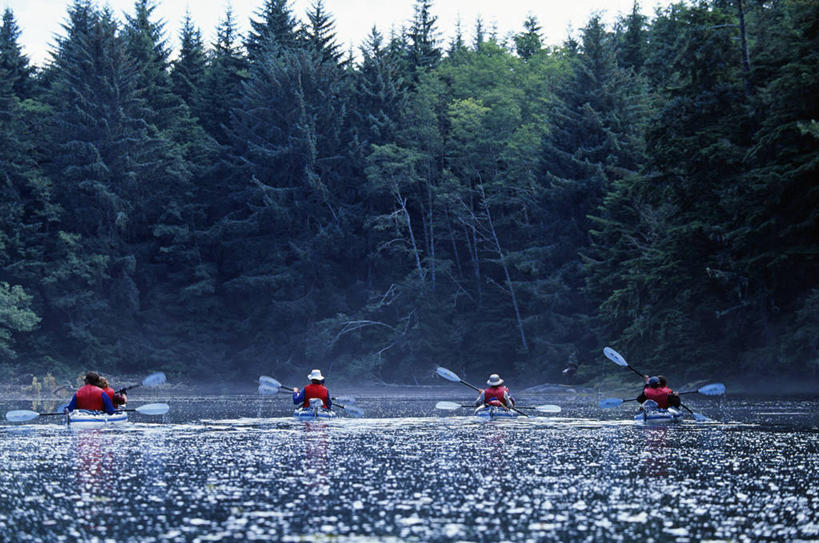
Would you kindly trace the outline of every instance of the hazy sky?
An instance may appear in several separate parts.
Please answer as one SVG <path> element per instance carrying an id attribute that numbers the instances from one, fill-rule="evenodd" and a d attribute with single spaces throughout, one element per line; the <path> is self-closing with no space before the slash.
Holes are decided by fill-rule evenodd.
<path id="1" fill-rule="evenodd" d="M 538 19 L 545 41 L 550 44 L 561 44 L 567 36 L 569 27 L 575 31 L 585 25 L 591 13 L 599 10 L 608 24 L 618 16 L 631 12 L 633 0 L 433 0 L 432 11 L 445 44 L 454 35 L 457 21 L 461 19 L 463 35 L 471 42 L 476 19 L 480 16 L 487 30 L 495 26 L 500 37 L 521 31 L 524 20 L 530 13 Z M 338 41 L 346 51 L 352 45 L 356 52 L 374 25 L 387 37 L 393 27 L 398 29 L 413 17 L 415 0 L 324 0 L 325 9 L 334 17 Z M 166 39 L 175 51 L 178 46 L 178 33 L 186 9 L 190 8 L 195 23 L 201 30 L 206 43 L 210 44 L 215 38 L 215 28 L 223 18 L 228 4 L 232 7 L 240 31 L 244 34 L 249 26 L 249 20 L 263 4 L 265 0 L 156 0 L 155 17 L 165 21 Z M 20 42 L 33 63 L 40 64 L 47 58 L 55 37 L 63 33 L 61 25 L 66 19 L 67 8 L 73 0 L 0 0 L 0 6 L 12 9 L 22 32 Z M 121 21 L 124 13 L 133 13 L 134 0 L 99 0 L 98 5 L 109 5 Z M 314 0 L 291 0 L 290 5 L 295 16 L 301 21 Z M 641 12 L 652 17 L 656 7 L 670 5 L 672 0 L 641 0 Z"/>

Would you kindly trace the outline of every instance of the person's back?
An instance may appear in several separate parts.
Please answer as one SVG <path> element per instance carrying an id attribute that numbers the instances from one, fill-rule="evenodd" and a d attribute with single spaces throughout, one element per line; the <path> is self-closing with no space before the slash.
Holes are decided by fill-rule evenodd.
<path id="1" fill-rule="evenodd" d="M 666 409 L 671 406 L 676 407 L 680 407 L 680 401 L 679 396 L 674 393 L 670 388 L 666 386 L 665 378 L 652 377 L 648 379 L 647 384 L 642 393 L 636 400 L 642 404 L 645 400 L 652 400 L 656 402 L 658 407 L 662 409 Z"/>
<path id="2" fill-rule="evenodd" d="M 308 376 L 311 382 L 300 391 L 294 388 L 293 395 L 293 400 L 296 405 L 300 404 L 305 408 L 310 406 L 310 399 L 320 399 L 324 408 L 329 410 L 332 405 L 328 389 L 323 385 L 324 379 L 319 369 L 314 369 Z"/>
<path id="3" fill-rule="evenodd" d="M 105 377 L 100 376 L 99 385 L 108 396 L 112 403 L 115 408 L 117 408 L 127 403 L 127 397 L 123 394 L 117 393 L 110 385 Z"/>
<path id="4" fill-rule="evenodd" d="M 107 394 L 98 386 L 99 382 L 99 376 L 94 372 L 89 372 L 85 378 L 85 384 L 77 390 L 72 399 L 66 407 L 66 410 L 71 411 L 78 409 L 93 411 L 104 411 L 109 414 L 113 414 L 115 410 L 113 405 Z"/>
<path id="5" fill-rule="evenodd" d="M 487 382 L 487 388 L 481 391 L 474 405 L 484 405 L 503 406 L 511 408 L 515 402 L 510 393 L 507 387 L 503 386 L 504 381 L 500 378 L 498 374 L 492 374 Z"/>

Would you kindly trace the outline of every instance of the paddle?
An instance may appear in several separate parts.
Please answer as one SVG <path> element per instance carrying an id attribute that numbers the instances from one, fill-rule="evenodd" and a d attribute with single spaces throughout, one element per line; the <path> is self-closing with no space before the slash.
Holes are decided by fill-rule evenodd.
<path id="1" fill-rule="evenodd" d="M 45 416 L 61 416 L 66 414 L 63 412 L 40 413 L 29 410 L 14 410 L 6 413 L 6 419 L 13 422 L 20 422 L 32 420 L 38 417 Z M 148 404 L 132 409 L 122 409 L 119 411 L 136 412 L 146 415 L 163 415 L 169 411 L 169 405 L 164 403 L 155 403 L 153 404 Z"/>
<path id="2" fill-rule="evenodd" d="M 274 378 L 267 376 L 259 376 L 259 382 L 258 393 L 265 395 L 274 395 L 280 392 L 284 393 L 291 394 L 294 387 L 286 387 Z M 331 398 L 334 402 L 333 405 L 338 407 L 343 410 L 352 417 L 359 418 L 364 417 L 364 411 L 360 408 L 350 404 L 355 404 L 355 399 L 350 397 Z M 346 405 L 336 402 L 337 399 L 344 401 L 348 404 Z"/>
<path id="3" fill-rule="evenodd" d="M 449 381 L 454 382 L 459 382 L 479 392 L 483 391 L 481 389 L 463 380 L 452 371 L 442 367 L 437 367 L 436 372 L 439 376 Z M 525 417 L 530 416 L 524 412 L 519 410 L 514 407 L 508 408 L 510 409 L 524 416 Z"/>
<path id="4" fill-rule="evenodd" d="M 556 405 L 544 404 L 545 405 L 533 406 L 515 406 L 519 409 L 533 409 L 541 412 L 556 413 L 561 412 L 561 407 Z M 436 409 L 447 410 L 455 410 L 459 408 L 472 408 L 476 406 L 472 405 L 464 405 L 449 401 L 438 401 L 435 406 Z"/>
<path id="5" fill-rule="evenodd" d="M 630 369 L 644 379 L 645 375 L 634 368 L 616 351 L 610 347 L 606 346 L 603 350 L 605 356 L 621 367 L 626 367 Z M 710 421 L 711 419 L 693 411 L 682 403 L 679 405 L 686 410 L 698 421 Z M 714 383 L 717 391 L 720 387 L 716 386 L 722 384 L 718 383 Z M 602 400 L 599 405 L 603 408 Z M 724 393 L 724 384 L 721 388 L 722 388 Z"/>
<path id="6" fill-rule="evenodd" d="M 129 386 L 121 388 L 116 392 L 119 394 L 125 394 L 129 390 L 142 386 L 150 387 L 157 386 L 166 382 L 166 375 L 162 372 L 157 372 L 152 374 L 147 377 L 139 384 Z"/>
<path id="7" fill-rule="evenodd" d="M 724 394 L 726 389 L 724 384 L 720 383 L 711 383 L 703 386 L 696 390 L 681 392 L 677 394 L 688 394 L 697 393 L 709 396 Z M 605 398 L 598 403 L 600 408 L 609 408 L 616 407 L 625 402 L 636 401 L 635 398 L 628 399 L 610 398 Z"/>

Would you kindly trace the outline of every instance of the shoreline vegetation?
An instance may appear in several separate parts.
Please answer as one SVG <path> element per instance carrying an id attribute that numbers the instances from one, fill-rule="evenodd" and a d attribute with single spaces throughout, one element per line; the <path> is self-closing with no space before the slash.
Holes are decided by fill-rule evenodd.
<path id="1" fill-rule="evenodd" d="M 21 32 L 10 9 L 4 10 L 0 39 L 0 375 L 71 375 L 80 364 L 114 375 L 134 375 L 160 368 L 170 376 L 203 376 L 228 383 L 264 374 L 301 376 L 315 366 L 349 383 L 426 383 L 437 360 L 463 375 L 501 374 L 508 380 L 564 383 L 564 369 L 580 383 L 626 383 L 601 359 L 601 349 L 609 344 L 646 371 L 659 368 L 677 384 L 714 380 L 801 386 L 819 372 L 819 124 L 818 2 L 679 2 L 645 17 L 637 4 L 609 27 L 595 14 L 561 46 L 546 46 L 537 19 L 529 16 L 512 35 L 498 36 L 477 21 L 473 32 L 441 41 L 432 0 L 415 0 L 415 13 L 399 33 L 371 32 L 353 59 L 335 39 L 334 17 L 319 0 L 304 14 L 293 13 L 285 1 L 261 0 L 245 36 L 228 8 L 211 44 L 187 17 L 177 51 L 171 51 L 153 0 L 137 0 L 124 18 L 92 0 L 73 0 L 46 66 L 32 67 L 18 43 Z"/>

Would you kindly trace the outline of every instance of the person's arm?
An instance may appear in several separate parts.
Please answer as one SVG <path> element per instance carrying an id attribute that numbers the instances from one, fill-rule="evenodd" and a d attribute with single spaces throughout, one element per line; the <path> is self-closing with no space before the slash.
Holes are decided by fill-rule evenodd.
<path id="1" fill-rule="evenodd" d="M 293 403 L 296 404 L 303 404 L 304 400 L 304 390 L 298 391 L 300 390 L 296 388 L 293 392 Z"/>
<path id="2" fill-rule="evenodd" d="M 76 393 L 75 393 L 72 398 L 70 402 L 65 406 L 64 411 L 72 411 L 76 409 L 77 400 Z"/>
<path id="3" fill-rule="evenodd" d="M 108 415 L 114 414 L 115 409 L 111 400 L 107 393 L 103 392 L 102 394 L 102 398 L 104 410 Z"/>
<path id="4" fill-rule="evenodd" d="M 642 391 L 640 395 L 636 398 L 636 401 L 641 404 L 645 401 L 646 401 L 647 398 L 644 391 Z"/>
<path id="5" fill-rule="evenodd" d="M 480 406 L 484 404 L 485 398 L 484 394 L 484 390 L 480 390 L 479 396 L 477 398 L 474 403 L 475 406 Z"/>
<path id="6" fill-rule="evenodd" d="M 504 394 L 504 400 L 505 404 L 509 407 L 511 407 L 515 405 L 515 400 L 511 395 L 507 389 Z"/>

